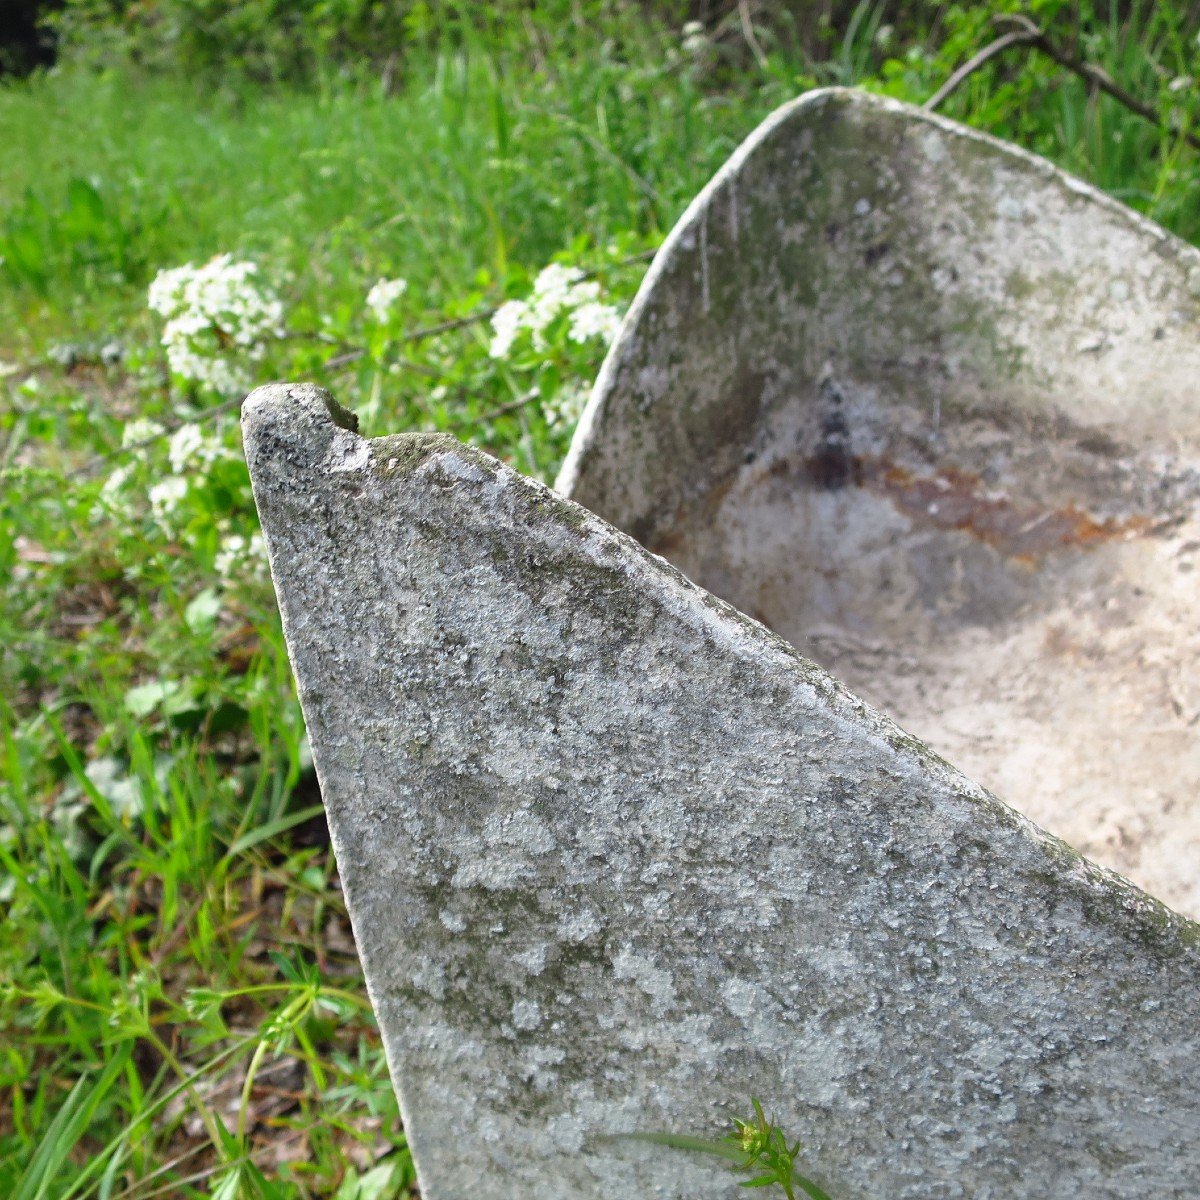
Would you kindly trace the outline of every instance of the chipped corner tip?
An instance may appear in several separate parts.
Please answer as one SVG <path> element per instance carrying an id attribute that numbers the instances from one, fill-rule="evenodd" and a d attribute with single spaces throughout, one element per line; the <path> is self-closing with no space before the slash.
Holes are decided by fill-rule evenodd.
<path id="1" fill-rule="evenodd" d="M 365 454 L 364 440 L 358 434 L 358 420 L 322 388 L 313 383 L 270 383 L 251 392 L 241 404 L 241 440 L 256 497 L 262 487 L 283 486 L 303 473 L 323 470 L 332 456 L 345 460 Z"/>
<path id="2" fill-rule="evenodd" d="M 268 415 L 275 420 L 283 419 L 289 421 L 300 418 L 319 424 L 331 424 L 336 427 L 354 433 L 358 433 L 358 418 L 354 413 L 341 405 L 324 389 L 313 383 L 291 383 L 277 382 L 258 387 L 246 397 L 241 408 L 243 424 L 247 426 Z"/>
<path id="3" fill-rule="evenodd" d="M 326 461 L 335 446 L 340 446 L 343 456 L 353 448 L 358 452 L 363 440 L 357 434 L 357 417 L 340 405 L 323 389 L 312 383 L 272 383 L 256 389 L 243 402 L 241 412 L 243 445 L 252 480 L 265 479 L 267 475 L 285 475 L 298 469 L 315 468 Z"/>
<path id="4" fill-rule="evenodd" d="M 280 483 L 311 471 L 335 474 L 369 468 L 387 476 L 397 474 L 400 469 L 413 470 L 438 450 L 469 458 L 479 455 L 448 434 L 417 431 L 372 439 L 360 436 L 357 415 L 339 404 L 325 389 L 311 382 L 294 383 L 278 382 L 258 387 L 245 398 L 240 412 L 246 461 L 256 489 L 273 481 Z"/>

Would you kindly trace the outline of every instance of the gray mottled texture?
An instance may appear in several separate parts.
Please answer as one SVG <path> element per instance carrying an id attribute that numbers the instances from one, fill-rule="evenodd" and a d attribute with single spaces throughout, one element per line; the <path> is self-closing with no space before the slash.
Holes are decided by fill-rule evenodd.
<path id="1" fill-rule="evenodd" d="M 694 202 L 662 248 L 606 361 L 557 488 L 665 556 L 695 581 L 756 617 L 1031 818 L 1189 915 L 1200 916 L 1200 444 L 1200 251 L 1040 159 L 946 120 L 867 94 L 838 90 L 810 93 L 767 119 Z"/>
<path id="2" fill-rule="evenodd" d="M 805 1146 L 811 1173 L 838 1199 L 1193 1196 L 1200 1163 L 1200 1094 L 1196 1089 L 1200 969 L 1197 927 L 1087 861 L 969 782 L 762 626 L 720 602 L 589 512 L 444 435 L 364 439 L 335 423 L 318 388 L 275 384 L 250 396 L 243 415 L 248 460 L 353 926 L 427 1200 L 732 1198 L 733 1179 L 719 1162 L 608 1136 L 633 1131 L 716 1133 L 756 1095 Z"/>

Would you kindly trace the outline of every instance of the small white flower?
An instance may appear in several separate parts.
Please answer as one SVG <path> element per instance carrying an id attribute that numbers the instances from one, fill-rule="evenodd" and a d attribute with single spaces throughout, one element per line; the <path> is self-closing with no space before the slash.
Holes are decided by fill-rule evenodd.
<path id="1" fill-rule="evenodd" d="M 154 421 L 142 418 L 129 422 L 122 431 L 122 448 L 124 449 L 144 443 L 156 438 L 164 432 L 164 426 Z"/>
<path id="2" fill-rule="evenodd" d="M 214 561 L 215 572 L 222 578 L 229 581 L 236 573 L 260 575 L 267 562 L 265 544 L 260 533 L 255 533 L 248 538 L 236 534 L 225 537 Z"/>
<path id="3" fill-rule="evenodd" d="M 553 307 L 558 307 L 564 302 L 572 286 L 583 279 L 583 272 L 578 268 L 552 262 L 542 270 L 535 280 L 533 290 L 533 301 L 535 305 L 540 302 L 544 302 Z"/>
<path id="4" fill-rule="evenodd" d="M 681 33 L 682 37 L 681 46 L 684 52 L 692 56 L 697 56 L 708 48 L 708 39 L 705 32 L 703 23 L 699 21 L 689 21 L 682 28 Z"/>
<path id="5" fill-rule="evenodd" d="M 230 395 L 246 390 L 249 384 L 249 378 L 246 370 L 225 359 L 197 352 L 190 345 L 177 345 L 168 348 L 168 360 L 173 371 L 182 377 L 200 384 L 219 394 Z"/>
<path id="6" fill-rule="evenodd" d="M 595 301 L 590 301 L 571 312 L 568 336 L 571 341 L 581 343 L 593 337 L 599 337 L 609 344 L 615 337 L 621 321 L 621 315 L 615 307 Z"/>
<path id="7" fill-rule="evenodd" d="M 530 330 L 535 350 L 544 351 L 547 345 L 546 330 L 564 314 L 570 314 L 569 338 L 579 343 L 593 336 L 602 336 L 611 341 L 620 319 L 616 310 L 599 302 L 600 284 L 587 279 L 579 268 L 553 263 L 542 270 L 537 277 L 528 301 L 508 301 L 497 310 L 492 319 L 493 337 L 489 350 L 491 357 L 499 359 L 507 356 L 521 330 Z"/>
<path id="8" fill-rule="evenodd" d="M 366 305 L 371 311 L 376 321 L 382 324 L 386 322 L 399 299 L 407 290 L 407 281 L 402 278 L 391 279 L 381 278 L 372 287 L 366 296 Z"/>
<path id="9" fill-rule="evenodd" d="M 168 456 L 172 470 L 177 474 L 181 473 L 184 469 L 204 448 L 205 440 L 202 432 L 196 424 L 187 424 L 182 426 L 171 436 L 168 446 Z"/>
<path id="10" fill-rule="evenodd" d="M 588 388 L 583 383 L 568 383 L 563 386 L 552 401 L 542 407 L 549 427 L 553 430 L 569 429 L 577 423 L 588 399 Z"/>
<path id="11" fill-rule="evenodd" d="M 133 464 L 126 464 L 117 468 L 111 473 L 102 486 L 100 492 L 101 501 L 110 508 L 125 508 L 121 501 L 122 494 L 134 469 Z"/>
<path id="12" fill-rule="evenodd" d="M 489 348 L 489 355 L 494 359 L 500 359 L 507 356 L 521 328 L 526 326 L 528 315 L 528 308 L 524 302 L 513 300 L 501 305 L 493 315 L 491 321 L 494 335 Z"/>
<path id="13" fill-rule="evenodd" d="M 190 465 L 206 466 L 223 457 L 230 457 L 231 453 L 216 436 L 206 434 L 197 424 L 190 423 L 179 427 L 171 437 L 168 446 L 168 456 L 172 470 L 177 474 L 181 473 Z"/>
<path id="14" fill-rule="evenodd" d="M 534 334 L 535 345 L 541 345 L 541 335 L 551 322 L 565 309 L 570 309 L 596 298 L 599 291 L 598 284 L 591 282 L 583 282 L 583 272 L 577 268 L 551 264 L 538 274 L 529 304 L 528 326 Z"/>
<path id="15" fill-rule="evenodd" d="M 148 293 L 148 305 L 151 310 L 168 317 L 174 315 L 184 304 L 184 293 L 188 283 L 195 274 L 195 268 L 189 263 L 177 268 L 160 270 L 150 285 Z"/>
<path id="16" fill-rule="evenodd" d="M 154 485 L 149 489 L 148 496 L 152 512 L 156 519 L 163 521 L 172 514 L 187 493 L 188 483 L 186 479 L 180 476 L 171 476 Z"/>
<path id="17" fill-rule="evenodd" d="M 129 777 L 115 758 L 105 757 L 91 761 L 84 772 L 89 781 L 107 801 L 117 816 L 126 819 L 137 817 L 143 810 L 144 800 L 141 787 L 137 781 Z"/>
<path id="18" fill-rule="evenodd" d="M 245 538 L 239 535 L 231 535 L 222 541 L 221 549 L 217 552 L 214 562 L 215 571 L 220 577 L 227 578 L 232 574 L 239 560 L 245 555 L 247 543 Z"/>

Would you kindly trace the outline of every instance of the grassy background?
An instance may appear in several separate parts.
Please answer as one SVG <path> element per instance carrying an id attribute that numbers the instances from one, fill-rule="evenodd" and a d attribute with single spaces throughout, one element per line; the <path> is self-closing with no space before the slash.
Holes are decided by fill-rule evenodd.
<path id="1" fill-rule="evenodd" d="M 365 60 L 317 38 L 303 70 L 245 38 L 223 59 L 219 36 L 202 53 L 155 43 L 137 64 L 128 32 L 73 4 L 73 60 L 54 72 L 0 87 L 0 428 L 0 560 L 4 573 L 0 707 L 0 1196 L 33 1198 L 191 1196 L 384 1200 L 409 1193 L 412 1173 L 348 929 L 268 580 L 259 566 L 221 567 L 221 544 L 257 528 L 229 401 L 169 377 L 145 289 L 158 270 L 226 252 L 255 260 L 286 301 L 287 333 L 256 368 L 259 378 L 315 378 L 361 414 L 367 432 L 445 428 L 546 479 L 553 475 L 571 432 L 550 422 L 536 393 L 590 380 L 604 349 L 596 342 L 498 361 L 489 357 L 486 314 L 554 259 L 594 272 L 610 302 L 627 303 L 654 248 L 701 185 L 770 109 L 817 83 L 852 83 L 920 103 L 998 30 L 990 18 L 1013 5 L 815 5 L 755 16 L 752 43 L 734 6 L 711 6 L 703 38 L 682 38 L 683 8 L 565 3 L 478 17 L 407 5 L 398 52 Z M 1098 6 L 1040 3 L 1033 15 L 1160 114 L 1148 123 L 1031 51 L 1015 51 L 973 76 L 942 111 L 1044 154 L 1192 240 L 1200 240 L 1200 162 L 1182 136 L 1196 126 L 1197 13 L 1185 3 Z M 165 425 L 199 418 L 227 452 L 196 473 L 169 521 L 156 517 L 145 497 L 172 470 L 163 438 L 121 451 L 130 423 L 148 418 Z M 380 275 L 409 280 L 400 310 L 386 328 L 367 320 L 363 297 Z M 117 500 L 105 482 L 125 470 Z"/>

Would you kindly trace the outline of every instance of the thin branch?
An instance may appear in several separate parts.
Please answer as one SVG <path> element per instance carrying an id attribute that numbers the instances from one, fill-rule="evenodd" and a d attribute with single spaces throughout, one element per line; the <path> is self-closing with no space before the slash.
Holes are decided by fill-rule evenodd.
<path id="1" fill-rule="evenodd" d="M 747 0 L 738 0 L 738 10 L 743 36 L 760 70 L 765 71 L 769 69 L 769 62 L 758 39 L 751 20 L 751 16 Z"/>
<path id="2" fill-rule="evenodd" d="M 474 422 L 487 422 L 517 410 L 527 405 L 537 399 L 539 394 L 537 392 L 531 391 L 515 399 L 497 407 L 473 419 Z"/>
<path id="3" fill-rule="evenodd" d="M 1017 22 L 1031 32 L 1039 33 L 1039 40 L 1035 44 L 1037 48 L 1057 63 L 1099 89 L 1135 114 L 1161 128 L 1161 120 L 1158 112 L 1117 84 L 1098 66 L 1076 58 L 1057 46 L 1028 18 L 1020 14 L 1014 14 L 1007 19 Z M 1180 136 L 1195 149 L 1200 149 L 1200 136 L 1183 130 Z"/>
<path id="4" fill-rule="evenodd" d="M 934 94 L 923 103 L 922 108 L 929 111 L 934 111 L 973 74 L 998 55 L 1017 45 L 1033 45 L 1040 35 L 1024 31 L 1012 31 L 995 40 L 954 71 Z"/>
<path id="5" fill-rule="evenodd" d="M 498 305 L 475 311 L 462 317 L 452 319 L 405 333 L 398 340 L 410 344 L 490 320 L 499 309 Z M 587 271 L 583 275 L 583 279 L 590 279 L 609 269 L 617 270 L 652 259 L 658 250 L 654 249 L 637 253 L 608 266 Z M 343 352 L 328 359 L 323 365 L 325 369 L 337 369 L 359 360 L 368 352 L 362 347 L 349 347 Z"/>
<path id="6" fill-rule="evenodd" d="M 400 341 L 410 344 L 487 321 L 499 310 L 497 305 L 461 317 L 447 320 L 434 325 L 407 332 L 401 336 Z M 368 352 L 362 347 L 351 347 L 345 351 L 328 359 L 322 366 L 329 369 L 336 369 L 361 359 Z"/>
<path id="7" fill-rule="evenodd" d="M 203 424 L 222 414 L 240 406 L 245 396 L 239 395 L 194 415 L 178 419 L 168 424 L 160 431 L 145 438 L 121 447 L 109 453 L 96 456 L 87 462 L 65 473 L 64 478 L 68 480 L 90 476 L 99 468 L 126 454 L 152 445 L 189 424 Z"/>
<path id="8" fill-rule="evenodd" d="M 1112 80 L 1104 70 L 1069 53 L 1054 43 L 1039 25 L 1023 14 L 1003 14 L 996 21 L 1018 26 L 987 46 L 951 75 L 937 92 L 921 106 L 928 111 L 936 110 L 965 80 L 993 58 L 1015 46 L 1024 45 L 1045 55 L 1060 66 L 1106 94 L 1136 115 L 1160 128 L 1162 124 L 1158 112 Z M 1193 149 L 1200 149 L 1200 135 L 1184 130 L 1178 134 Z"/>
<path id="9" fill-rule="evenodd" d="M 90 477 L 99 469 L 129 453 L 149 447 L 188 424 L 203 424 L 241 405 L 244 395 L 227 400 L 197 414 L 179 418 L 151 436 L 97 456 L 64 474 L 66 480 Z M 402 335 L 400 341 L 410 344 L 487 321 L 499 310 L 497 305 L 465 315 L 414 330 Z M 604 270 L 619 269 L 651 259 L 658 250 L 646 250 L 609 265 L 584 272 L 583 279 L 593 278 Z M 359 360 L 367 353 L 365 348 L 353 347 L 325 361 L 322 369 L 333 370 Z M 401 359 L 403 367 L 425 374 L 433 374 L 432 369 L 406 359 Z M 516 404 L 503 407 L 479 419 L 489 419 L 522 406 Z M 323 335 L 317 334 L 318 340 L 323 340 Z"/>

